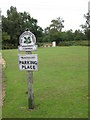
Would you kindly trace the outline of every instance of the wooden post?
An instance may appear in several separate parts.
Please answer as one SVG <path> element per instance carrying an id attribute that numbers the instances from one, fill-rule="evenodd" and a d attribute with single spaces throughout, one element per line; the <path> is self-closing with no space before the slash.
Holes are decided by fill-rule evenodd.
<path id="1" fill-rule="evenodd" d="M 28 107 L 29 109 L 33 109 L 34 107 L 34 98 L 33 85 L 33 72 L 31 71 L 27 71 L 27 75 L 28 83 Z"/>
<path id="2" fill-rule="evenodd" d="M 28 85 L 28 107 L 29 109 L 33 109 L 34 107 L 34 98 L 33 85 L 33 71 L 27 71 L 27 75 Z M 32 54 L 32 52 L 28 52 L 28 54 Z"/>

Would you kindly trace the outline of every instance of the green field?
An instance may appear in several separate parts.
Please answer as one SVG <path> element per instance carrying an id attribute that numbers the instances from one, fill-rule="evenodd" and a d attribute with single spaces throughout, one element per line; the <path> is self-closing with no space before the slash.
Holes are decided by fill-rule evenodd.
<path id="1" fill-rule="evenodd" d="M 88 47 L 81 47 L 74 46 L 70 47 L 66 47 L 46 48 L 38 48 L 38 52 L 37 50 L 38 56 L 39 66 L 39 70 L 38 72 L 34 72 L 34 98 L 35 106 L 34 110 L 28 110 L 28 96 L 27 91 L 28 87 L 27 76 L 27 72 L 25 71 L 19 71 L 18 62 L 18 50 L 3 50 L 3 56 L 6 61 L 6 70 L 5 68 L 6 83 L 7 87 L 6 88 L 6 93 L 5 102 L 3 108 L 3 118 L 87 118 L 88 116 Z"/>

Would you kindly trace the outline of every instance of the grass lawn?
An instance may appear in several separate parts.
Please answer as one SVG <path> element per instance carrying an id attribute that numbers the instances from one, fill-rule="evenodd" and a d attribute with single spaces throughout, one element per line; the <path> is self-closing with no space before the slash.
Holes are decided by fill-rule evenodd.
<path id="1" fill-rule="evenodd" d="M 6 81 L 7 88 L 6 86 L 6 93 L 5 102 L 3 108 L 3 118 L 87 118 L 88 116 L 88 47 L 85 47 L 73 46 L 71 47 L 66 47 L 46 48 L 38 48 L 38 54 L 39 66 L 39 70 L 38 72 L 34 72 L 34 98 L 35 106 L 34 110 L 28 110 L 28 96 L 27 91 L 28 87 L 27 76 L 27 72 L 25 71 L 19 71 L 18 60 L 18 50 L 4 50 L 2 51 L 4 59 L 6 60 L 6 67 L 5 71 Z"/>

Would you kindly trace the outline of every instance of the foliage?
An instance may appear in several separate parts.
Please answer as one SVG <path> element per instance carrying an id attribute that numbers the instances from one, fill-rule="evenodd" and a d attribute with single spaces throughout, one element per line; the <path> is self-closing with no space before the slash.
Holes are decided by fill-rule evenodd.
<path id="1" fill-rule="evenodd" d="M 62 32 L 60 32 L 52 30 L 48 33 L 47 32 L 44 36 L 46 37 L 43 38 L 43 42 L 49 42 L 56 41 L 56 42 L 58 46 L 60 42 L 60 45 L 62 41 L 62 46 L 64 42 L 65 43 L 65 41 L 70 41 L 75 41 L 86 40 L 86 36 L 82 31 L 78 30 L 77 29 L 74 33 L 70 28 L 70 30 Z M 72 43 L 69 44 L 70 43 L 68 42 L 68 44 L 65 44 L 67 45 Z"/>
<path id="2" fill-rule="evenodd" d="M 8 32 L 4 32 L 3 31 L 2 36 L 3 41 L 6 41 L 10 40 L 10 36 L 6 33 Z"/>
<path id="3" fill-rule="evenodd" d="M 64 24 L 63 26 L 64 20 L 62 18 L 58 17 L 59 18 L 55 19 L 52 20 L 50 25 L 48 26 L 50 27 L 45 28 L 45 33 L 48 33 L 52 31 L 56 31 L 61 32 L 62 30 L 63 27 L 64 29 Z"/>
<path id="4" fill-rule="evenodd" d="M 50 30 L 54 30 L 60 32 L 58 31 L 62 31 L 63 26 L 64 28 L 63 24 L 64 20 L 59 17 L 59 19 L 58 17 L 55 21 L 55 19 L 51 21 Z"/>
<path id="5" fill-rule="evenodd" d="M 84 32 L 80 30 L 75 30 L 75 32 L 72 31 L 72 29 L 66 31 L 62 31 L 62 30 L 64 27 L 64 20 L 60 17 L 59 17 L 56 19 L 51 20 L 51 24 L 43 30 L 39 25 L 38 27 L 38 21 L 32 17 L 31 18 L 30 14 L 24 11 L 23 13 L 21 12 L 17 12 L 17 11 L 16 7 L 11 6 L 9 10 L 7 10 L 7 17 L 3 16 L 2 17 L 2 26 L 3 30 L 2 28 L 3 35 L 2 33 L 3 42 L 2 46 L 4 46 L 1 48 L 6 49 L 13 48 L 17 48 L 19 43 L 19 37 L 21 34 L 23 32 L 28 28 L 31 32 L 35 34 L 37 41 L 37 42 L 40 47 L 42 43 L 47 42 L 51 43 L 52 41 L 56 41 L 57 45 L 61 44 L 62 41 L 62 46 L 64 42 L 66 45 L 70 45 L 71 44 L 72 46 L 71 41 L 77 41 L 86 40 L 88 39 L 89 41 L 90 35 L 90 30 L 88 28 L 89 14 L 85 15 L 85 18 L 87 21 L 85 25 L 81 25 L 84 30 Z M 70 41 L 70 43 L 66 44 L 66 41 Z"/>
<path id="6" fill-rule="evenodd" d="M 78 40 L 80 41 L 77 40 L 75 41 L 65 41 L 59 42 L 58 46 L 90 46 L 90 43 L 86 40 Z"/>
<path id="7" fill-rule="evenodd" d="M 3 32 L 2 35 L 2 49 L 8 49 L 10 45 L 9 46 L 10 38 L 10 34 L 9 36 L 7 32 Z"/>
<path id="8" fill-rule="evenodd" d="M 86 34 L 87 39 L 90 40 L 90 10 L 85 16 L 84 14 L 84 19 L 85 17 L 86 21 L 85 25 L 81 25 L 82 29 L 83 29 L 85 34 Z"/>
<path id="9" fill-rule="evenodd" d="M 11 6 L 9 11 L 8 9 L 7 12 L 7 17 L 2 16 L 2 22 L 3 32 L 8 32 L 6 33 L 10 36 L 10 40 L 9 43 L 11 44 L 15 44 L 13 45 L 18 46 L 19 38 L 20 34 L 26 30 L 26 28 L 27 28 L 33 32 L 36 36 L 37 40 L 38 41 L 41 36 L 42 38 L 42 28 L 37 25 L 37 20 L 30 16 L 30 14 L 26 12 L 22 13 L 19 12 L 18 14 L 16 7 Z"/>
<path id="10" fill-rule="evenodd" d="M 62 28 L 64 27 L 63 22 L 64 24 L 64 20 L 59 17 L 59 18 L 56 19 L 51 21 L 51 23 L 46 29 L 45 27 L 44 33 L 43 42 L 49 42 L 56 41 L 57 45 L 60 45 L 58 44 L 64 41 L 74 41 L 79 40 L 77 41 L 82 40 L 86 40 L 87 39 L 85 33 L 84 34 L 81 30 L 77 30 L 74 32 L 73 33 L 72 29 L 65 31 L 62 32 Z M 70 45 L 71 43 L 70 44 L 66 44 L 66 45 Z M 63 43 L 62 44 L 63 46 Z"/>

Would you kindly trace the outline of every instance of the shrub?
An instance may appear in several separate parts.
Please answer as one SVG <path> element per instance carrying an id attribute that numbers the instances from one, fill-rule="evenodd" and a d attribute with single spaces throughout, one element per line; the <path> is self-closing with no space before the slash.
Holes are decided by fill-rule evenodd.
<path id="1" fill-rule="evenodd" d="M 87 40 L 81 40 L 79 41 L 65 41 L 59 42 L 58 46 L 90 46 L 90 42 Z"/>

